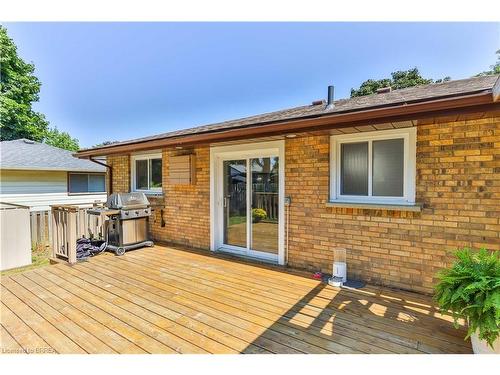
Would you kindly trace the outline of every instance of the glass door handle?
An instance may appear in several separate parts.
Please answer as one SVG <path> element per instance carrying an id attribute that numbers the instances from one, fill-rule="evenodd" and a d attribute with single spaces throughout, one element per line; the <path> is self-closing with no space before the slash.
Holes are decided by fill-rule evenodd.
<path id="1" fill-rule="evenodd" d="M 227 197 L 224 197 L 223 200 L 223 207 L 227 207 Z"/>

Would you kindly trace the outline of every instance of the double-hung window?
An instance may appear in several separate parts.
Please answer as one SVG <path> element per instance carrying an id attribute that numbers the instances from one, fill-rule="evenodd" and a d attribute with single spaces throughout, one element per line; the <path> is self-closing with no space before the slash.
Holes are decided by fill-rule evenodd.
<path id="1" fill-rule="evenodd" d="M 161 153 L 156 153 L 154 154 L 144 154 L 132 156 L 132 190 L 149 193 L 162 193 L 162 157 Z"/>
<path id="2" fill-rule="evenodd" d="M 416 128 L 404 128 L 391 130 L 331 136 L 331 169 L 330 202 L 341 202 L 386 204 L 415 204 L 415 190 Z"/>

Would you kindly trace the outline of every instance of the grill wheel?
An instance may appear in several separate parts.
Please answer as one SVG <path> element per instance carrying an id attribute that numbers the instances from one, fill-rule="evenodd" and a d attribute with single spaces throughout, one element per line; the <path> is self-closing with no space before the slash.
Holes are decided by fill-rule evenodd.
<path id="1" fill-rule="evenodd" d="M 118 256 L 120 256 L 124 255 L 125 251 L 125 248 L 121 247 L 119 247 L 115 250 L 115 254 Z"/>

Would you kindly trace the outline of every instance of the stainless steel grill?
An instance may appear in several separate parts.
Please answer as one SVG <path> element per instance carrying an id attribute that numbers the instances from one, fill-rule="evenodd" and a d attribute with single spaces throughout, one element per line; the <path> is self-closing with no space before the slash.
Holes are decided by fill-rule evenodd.
<path id="1" fill-rule="evenodd" d="M 120 210 L 120 219 L 124 220 L 141 218 L 151 216 L 151 209 L 149 206 L 149 202 L 147 198 L 144 193 L 139 193 L 135 192 L 133 193 L 115 193 L 110 195 L 107 200 L 106 206 L 110 209 Z"/>
<path id="2" fill-rule="evenodd" d="M 125 251 L 146 246 L 153 246 L 153 242 L 149 239 L 148 230 L 148 220 L 151 213 L 151 208 L 148 200 L 144 193 L 132 192 L 134 193 L 115 193 L 110 195 L 107 200 L 106 207 L 88 210 L 89 214 L 99 215 L 103 218 L 105 239 L 107 243 L 107 249 L 114 251 L 118 255 L 123 255 Z"/>

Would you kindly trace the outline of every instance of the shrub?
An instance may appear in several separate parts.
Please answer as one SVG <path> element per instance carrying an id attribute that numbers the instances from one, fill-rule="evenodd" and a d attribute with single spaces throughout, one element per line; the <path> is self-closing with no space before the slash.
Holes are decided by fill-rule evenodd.
<path id="1" fill-rule="evenodd" d="M 466 339 L 477 331 L 480 339 L 486 340 L 491 347 L 500 334 L 500 263 L 499 252 L 490 252 L 485 249 L 475 251 L 465 248 L 455 252 L 456 260 L 452 266 L 438 273 L 439 282 L 435 287 L 435 299 L 443 310 L 448 310 L 452 312 L 456 327 L 458 318 L 463 318 L 468 324 L 468 331 Z"/>
<path id="2" fill-rule="evenodd" d="M 259 222 L 267 217 L 267 212 L 264 210 L 259 208 L 256 208 L 252 209 L 252 219 L 254 223 L 258 223 Z"/>

